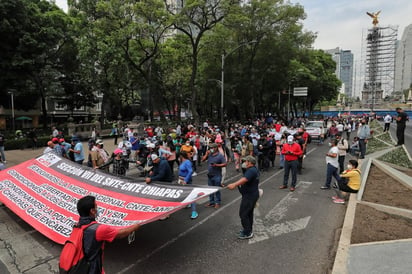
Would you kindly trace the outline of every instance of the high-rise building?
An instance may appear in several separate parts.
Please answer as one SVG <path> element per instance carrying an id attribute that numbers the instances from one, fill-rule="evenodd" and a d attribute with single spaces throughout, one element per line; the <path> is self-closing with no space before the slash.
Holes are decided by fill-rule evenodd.
<path id="1" fill-rule="evenodd" d="M 338 48 L 327 50 L 324 52 L 331 54 L 333 59 L 336 63 L 336 68 L 335 73 L 338 78 L 343 82 L 344 91 L 342 92 L 348 97 L 353 97 L 353 68 L 354 64 L 353 60 L 354 60 L 352 52 L 349 50 L 340 50 L 338 46 Z"/>
<path id="2" fill-rule="evenodd" d="M 409 24 L 405 29 L 401 39 L 397 44 L 396 52 L 395 69 L 395 91 L 402 91 L 406 90 L 410 88 L 412 84 L 412 24 Z"/>

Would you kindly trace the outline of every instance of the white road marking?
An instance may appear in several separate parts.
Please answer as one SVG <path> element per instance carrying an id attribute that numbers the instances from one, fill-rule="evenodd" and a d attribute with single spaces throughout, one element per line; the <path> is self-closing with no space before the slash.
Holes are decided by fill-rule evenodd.
<path id="1" fill-rule="evenodd" d="M 138 259 L 136 262 L 121 270 L 117 273 L 125 273 L 134 267 L 148 259 L 159 252 L 163 249 L 175 242 L 179 239 L 183 237 L 196 228 L 202 225 L 215 216 L 221 211 L 237 202 L 241 199 L 241 195 L 230 202 L 206 217 L 187 229 L 187 230 L 180 233 L 180 234 L 166 242 L 143 257 Z M 274 177 L 279 175 L 284 170 L 277 170 L 274 174 L 270 176 L 262 182 L 261 181 L 260 185 L 264 185 L 266 183 L 271 181 Z M 313 147 L 307 154 L 307 155 L 317 149 Z M 292 195 L 292 191 L 286 196 L 289 197 Z M 282 202 L 286 198 L 283 198 L 278 204 Z M 236 175 L 232 177 L 238 177 Z M 299 190 L 297 187 L 297 193 Z M 300 182 L 303 183 L 305 182 Z"/>

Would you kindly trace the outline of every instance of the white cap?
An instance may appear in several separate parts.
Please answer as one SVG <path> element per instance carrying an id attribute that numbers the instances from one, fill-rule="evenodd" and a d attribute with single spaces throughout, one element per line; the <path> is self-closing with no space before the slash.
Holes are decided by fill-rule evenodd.
<path id="1" fill-rule="evenodd" d="M 151 154 L 151 160 L 153 161 L 159 158 L 159 156 L 155 154 Z"/>

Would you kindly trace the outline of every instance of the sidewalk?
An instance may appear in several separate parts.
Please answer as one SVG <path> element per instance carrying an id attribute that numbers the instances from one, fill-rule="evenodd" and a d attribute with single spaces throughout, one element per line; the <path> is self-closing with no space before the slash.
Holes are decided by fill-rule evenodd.
<path id="1" fill-rule="evenodd" d="M 372 154 L 364 160 L 361 166 L 363 177 L 361 189 L 357 195 L 352 194 L 348 203 L 344 222 L 338 246 L 332 273 L 335 274 L 355 274 L 359 273 L 366 274 L 378 274 L 382 273 L 389 274 L 403 274 L 412 273 L 412 262 L 411 258 L 412 250 L 412 234 L 410 239 L 366 243 L 360 244 L 350 244 L 351 236 L 355 215 L 356 205 L 362 201 L 362 196 L 370 166 L 373 160 L 381 155 Z M 412 178 L 405 174 L 394 170 L 389 170 L 394 176 L 405 184 L 412 188 Z M 412 212 L 404 209 L 390 207 L 386 210 L 396 214 L 398 209 L 403 212 L 407 211 L 407 215 L 412 217 Z M 383 164 L 378 164 L 383 168 L 391 168 Z"/>

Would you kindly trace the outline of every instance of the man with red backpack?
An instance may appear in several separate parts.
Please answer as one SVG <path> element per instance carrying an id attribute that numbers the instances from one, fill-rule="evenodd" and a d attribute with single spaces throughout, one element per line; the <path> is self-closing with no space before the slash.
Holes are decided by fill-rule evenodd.
<path id="1" fill-rule="evenodd" d="M 75 227 L 72 233 L 74 233 L 76 229 L 83 229 L 83 242 L 76 246 L 82 247 L 88 271 L 83 271 L 83 273 L 94 274 L 99 274 L 104 273 L 103 264 L 103 254 L 105 242 L 111 242 L 115 239 L 123 238 L 140 228 L 140 224 L 134 224 L 130 226 L 121 228 L 120 229 L 113 226 L 98 224 L 95 220 L 98 214 L 96 199 L 94 196 L 86 196 L 78 200 L 77 209 L 80 216 L 78 224 Z M 66 249 L 67 241 L 61 255 L 59 265 L 60 273 L 69 273 L 78 261 L 73 261 L 73 254 L 69 254 L 68 249 Z"/>

